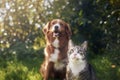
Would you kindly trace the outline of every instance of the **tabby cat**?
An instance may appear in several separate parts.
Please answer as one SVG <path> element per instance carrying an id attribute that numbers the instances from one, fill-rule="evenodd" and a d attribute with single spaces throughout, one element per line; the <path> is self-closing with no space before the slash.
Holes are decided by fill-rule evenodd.
<path id="1" fill-rule="evenodd" d="M 91 66 L 87 61 L 86 57 L 87 45 L 87 41 L 84 41 L 81 46 L 73 46 L 68 52 L 68 63 L 67 67 L 66 80 L 97 80 L 94 72 L 92 67 Z"/>

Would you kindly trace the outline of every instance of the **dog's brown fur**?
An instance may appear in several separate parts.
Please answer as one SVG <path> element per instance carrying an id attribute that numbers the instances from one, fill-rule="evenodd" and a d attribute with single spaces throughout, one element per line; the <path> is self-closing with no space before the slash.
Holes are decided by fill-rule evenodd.
<path id="1" fill-rule="evenodd" d="M 46 46 L 44 51 L 45 55 L 45 59 L 41 66 L 40 71 L 44 80 L 47 80 L 51 78 L 56 79 L 56 78 L 62 80 L 66 79 L 65 78 L 66 70 L 66 62 L 67 56 L 68 46 L 68 42 L 70 38 L 71 34 L 71 30 L 68 24 L 65 22 L 59 19 L 55 19 L 51 21 L 47 23 L 47 24 L 43 29 L 43 31 L 45 35 L 46 42 Z M 56 37 L 53 37 L 54 33 L 54 31 L 52 31 L 52 27 L 56 24 L 60 24 L 60 29 L 58 31 L 59 34 L 58 34 L 57 38 L 59 42 L 59 47 L 55 47 L 52 43 L 55 41 Z M 52 55 L 56 54 L 55 51 L 55 49 L 59 51 L 59 53 L 56 61 L 52 61 L 50 60 Z M 65 65 L 65 66 L 59 69 L 55 68 L 55 65 Z"/>

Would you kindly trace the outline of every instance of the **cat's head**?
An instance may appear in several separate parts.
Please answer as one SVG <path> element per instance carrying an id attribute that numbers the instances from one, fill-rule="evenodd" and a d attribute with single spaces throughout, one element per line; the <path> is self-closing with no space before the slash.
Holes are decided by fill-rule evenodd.
<path id="1" fill-rule="evenodd" d="M 87 41 L 85 41 L 79 46 L 75 46 L 71 47 L 68 53 L 68 60 L 71 62 L 77 62 L 84 61 L 86 58 L 87 45 Z"/>

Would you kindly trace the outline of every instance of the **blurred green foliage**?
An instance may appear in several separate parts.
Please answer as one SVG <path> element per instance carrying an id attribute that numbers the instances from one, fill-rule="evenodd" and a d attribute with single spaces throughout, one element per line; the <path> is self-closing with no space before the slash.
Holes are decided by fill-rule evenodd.
<path id="1" fill-rule="evenodd" d="M 94 66 L 99 79 L 100 80 L 120 80 L 120 44 L 120 4 L 120 0 L 0 0 L 0 79 L 3 80 L 36 80 L 41 79 L 41 77 L 39 73 L 39 67 L 41 63 L 43 60 L 44 55 L 43 54 L 43 48 L 45 47 L 45 43 L 44 36 L 42 32 L 42 27 L 49 21 L 55 18 L 59 18 L 62 19 L 68 23 L 69 23 L 72 29 L 72 34 L 73 32 L 72 39 L 75 44 L 79 44 L 85 40 L 89 41 L 89 48 L 88 52 L 89 62 Z"/>

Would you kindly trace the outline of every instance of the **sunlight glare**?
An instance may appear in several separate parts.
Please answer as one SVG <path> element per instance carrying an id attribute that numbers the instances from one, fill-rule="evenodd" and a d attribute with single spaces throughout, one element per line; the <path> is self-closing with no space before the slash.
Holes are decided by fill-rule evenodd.
<path id="1" fill-rule="evenodd" d="M 5 31 L 4 36 L 7 36 L 7 33 Z"/>
<path id="2" fill-rule="evenodd" d="M 14 43 L 16 40 L 17 39 L 13 39 Z"/>
<path id="3" fill-rule="evenodd" d="M 100 24 L 104 23 L 103 22 L 102 19 L 99 23 Z"/>
<path id="4" fill-rule="evenodd" d="M 3 21 L 5 16 L 6 16 L 6 9 L 4 8 L 0 8 L 0 22 L 2 22 Z"/>
<path id="5" fill-rule="evenodd" d="M 30 46 L 26 45 L 26 49 L 30 48 L 28 47 Z"/>
<path id="6" fill-rule="evenodd" d="M 5 30 L 6 29 L 1 29 L 1 32 L 4 32 Z"/>
<path id="7" fill-rule="evenodd" d="M 35 22 L 35 26 L 38 28 L 41 28 L 40 24 L 36 23 Z"/>
<path id="8" fill-rule="evenodd" d="M 10 43 L 8 41 L 6 44 L 7 49 L 8 48 L 10 47 Z"/>
<path id="9" fill-rule="evenodd" d="M 12 21 L 13 20 L 12 16 L 9 16 L 9 20 Z"/>
<path id="10" fill-rule="evenodd" d="M 34 6 L 32 5 L 31 5 L 27 8 L 32 8 Z"/>
<path id="11" fill-rule="evenodd" d="M 16 51 L 13 51 L 12 54 L 16 54 Z"/>
<path id="12" fill-rule="evenodd" d="M 12 26 L 15 24 L 11 21 L 10 23 L 9 21 L 9 25 Z"/>
<path id="13" fill-rule="evenodd" d="M 7 1 L 5 5 L 6 7 L 6 9 L 10 9 L 10 6 Z"/>
<path id="14" fill-rule="evenodd" d="M 1 48 L 1 51 L 4 51 L 4 48 Z"/>
<path id="15" fill-rule="evenodd" d="M 0 42 L 2 44 L 4 41 L 2 39 Z"/>
<path id="16" fill-rule="evenodd" d="M 17 10 L 13 9 L 10 9 L 10 12 L 15 12 Z"/>
<path id="17" fill-rule="evenodd" d="M 118 17 L 117 20 L 120 21 L 120 17 Z"/>
<path id="18" fill-rule="evenodd" d="M 19 11 L 21 8 L 21 6 L 19 6 L 18 9 Z"/>

